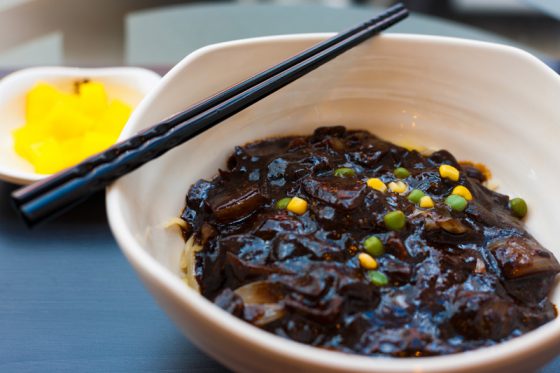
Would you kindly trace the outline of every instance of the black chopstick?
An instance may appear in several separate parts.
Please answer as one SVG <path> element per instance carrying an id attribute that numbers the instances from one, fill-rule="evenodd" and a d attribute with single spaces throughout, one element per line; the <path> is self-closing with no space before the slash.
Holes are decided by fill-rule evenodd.
<path id="1" fill-rule="evenodd" d="M 149 130 L 126 141 L 130 143 L 126 151 L 114 155 L 114 148 L 98 155 L 101 160 L 87 166 L 86 172 L 79 170 L 74 173 L 70 170 L 63 171 L 64 181 L 56 181 L 58 174 L 37 186 L 33 185 L 18 190 L 12 194 L 12 199 L 25 221 L 31 226 L 56 215 L 85 199 L 94 192 L 106 186 L 113 181 L 180 144 L 194 137 L 297 79 L 344 52 L 406 17 L 409 13 L 403 6 L 396 11 L 392 7 L 388 14 L 384 13 L 367 22 L 367 26 L 335 41 L 316 50 L 311 55 L 288 64 L 280 69 L 278 65 L 268 71 L 278 68 L 277 73 L 263 78 L 263 73 L 256 75 L 246 89 L 233 94 L 223 92 L 217 95 L 231 96 L 203 110 L 206 102 L 196 105 L 194 111 L 188 110 L 191 114 L 198 111 L 195 115 L 177 124 L 170 125 L 174 118 L 183 117 L 184 112 L 151 129 L 155 131 L 147 138 L 139 138 Z M 88 162 L 92 163 L 90 159 L 72 168 L 80 168 Z M 166 128 L 160 130 L 160 125 Z"/>
<path id="2" fill-rule="evenodd" d="M 17 200 L 19 204 L 25 203 L 63 183 L 73 178 L 82 176 L 98 165 L 111 161 L 126 151 L 131 150 L 150 139 L 162 135 L 170 129 L 207 110 L 223 101 L 232 97 L 298 63 L 361 31 L 387 17 L 402 11 L 406 8 L 400 3 L 387 9 L 381 14 L 361 24 L 327 39 L 296 55 L 254 76 L 210 97 L 167 119 L 145 130 L 126 140 L 115 145 L 103 152 L 86 159 L 77 166 L 71 167 L 41 181 L 36 182 L 30 187 L 17 192 Z"/>

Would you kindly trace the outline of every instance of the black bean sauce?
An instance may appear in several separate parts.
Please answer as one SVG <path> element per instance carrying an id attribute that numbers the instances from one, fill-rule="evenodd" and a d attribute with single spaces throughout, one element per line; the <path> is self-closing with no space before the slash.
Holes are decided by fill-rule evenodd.
<path id="1" fill-rule="evenodd" d="M 367 355 L 404 356 L 423 356 L 449 354 L 495 344 L 525 333 L 553 319 L 556 312 L 547 295 L 560 268 L 556 258 L 526 232 L 521 221 L 512 215 L 508 207 L 509 198 L 483 187 L 485 176 L 475 167 L 459 164 L 449 152 L 442 150 L 426 156 L 379 139 L 366 131 L 350 131 L 342 127 L 318 128 L 311 137 L 297 136 L 260 141 L 235 149 L 227 164 L 212 181 L 200 180 L 190 188 L 182 218 L 188 222 L 185 238 L 193 236 L 202 249 L 196 253 L 196 277 L 203 295 L 234 315 L 280 336 L 319 347 Z M 406 195 L 372 189 L 366 183 L 369 178 L 380 178 L 385 184 L 396 180 L 393 170 L 404 166 L 411 174 L 403 180 L 410 190 L 419 189 L 432 198 L 435 207 L 425 209 L 408 200 Z M 384 244 L 385 253 L 377 258 L 378 270 L 389 280 L 386 285 L 374 284 L 358 260 L 365 238 L 375 234 Z M 465 186 L 474 196 L 464 211 L 454 211 L 443 202 L 457 184 Z M 301 215 L 274 206 L 281 198 L 298 196 L 308 202 L 307 211 Z M 389 230 L 383 220 L 384 214 L 400 209 L 406 216 L 406 227 L 399 231 Z M 453 166 L 461 172 L 458 182 L 442 178 L 437 170 L 442 163 Z M 338 178 L 333 172 L 340 167 L 351 168 L 356 174 Z"/>

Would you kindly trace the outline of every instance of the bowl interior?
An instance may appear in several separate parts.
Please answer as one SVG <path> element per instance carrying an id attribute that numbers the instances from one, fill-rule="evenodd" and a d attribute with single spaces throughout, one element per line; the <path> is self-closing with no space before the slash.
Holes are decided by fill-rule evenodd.
<path id="1" fill-rule="evenodd" d="M 72 92 L 75 82 L 85 79 L 93 79 L 101 82 L 105 85 L 110 99 L 117 98 L 135 108 L 141 100 L 156 84 L 160 78 L 156 73 L 141 68 L 111 68 L 89 69 L 58 67 L 45 67 L 43 68 L 32 68 L 16 72 L 0 81 L 0 110 L 2 121 L 0 128 L 0 176 L 5 180 L 17 183 L 29 183 L 45 177 L 45 175 L 35 173 L 31 164 L 15 153 L 13 144 L 12 131 L 25 123 L 25 95 L 39 81 L 50 83 L 64 92 Z"/>
<path id="2" fill-rule="evenodd" d="M 211 178 L 225 162 L 235 145 L 272 136 L 310 133 L 318 126 L 342 124 L 350 128 L 366 129 L 390 141 L 448 150 L 460 159 L 485 163 L 491 170 L 500 192 L 525 198 L 530 208 L 527 224 L 529 231 L 546 247 L 560 257 L 560 236 L 555 234 L 560 199 L 551 197 L 551 190 L 559 178 L 553 171 L 560 160 L 560 148 L 554 146 L 560 132 L 557 121 L 560 116 L 560 79 L 530 55 L 512 48 L 453 39 L 399 35 L 385 35 L 363 44 L 185 144 L 173 150 L 117 182 L 110 191 L 109 216 L 126 222 L 125 233 L 120 226 L 115 232 L 121 243 L 132 237 L 135 248 L 140 248 L 175 275 L 179 276 L 179 257 L 185 243 L 176 230 L 163 228 L 166 221 L 180 214 L 190 185 L 200 178 Z M 125 137 L 152 124 L 311 45 L 326 37 L 322 34 L 258 39 L 208 47 L 189 56 L 171 72 L 141 105 L 125 129 Z M 124 248 L 128 256 L 135 256 L 134 249 Z M 560 301 L 560 291 L 553 295 L 555 304 Z"/>

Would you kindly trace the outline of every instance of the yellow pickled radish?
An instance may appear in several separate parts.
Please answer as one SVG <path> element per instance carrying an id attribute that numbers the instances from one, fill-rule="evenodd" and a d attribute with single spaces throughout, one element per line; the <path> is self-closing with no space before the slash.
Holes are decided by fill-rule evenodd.
<path id="1" fill-rule="evenodd" d="M 77 93 L 70 93 L 64 92 L 47 83 L 37 83 L 26 95 L 26 123 L 21 127 L 13 131 L 14 148 L 18 155 L 32 163 L 36 172 L 46 174 L 54 173 L 78 163 L 90 156 L 106 149 L 116 142 L 133 109 L 120 100 L 110 100 L 103 84 L 95 81 L 78 82 Z"/>
<path id="2" fill-rule="evenodd" d="M 83 111 L 85 113 L 92 116 L 99 116 L 103 114 L 107 107 L 108 103 L 108 97 L 103 84 L 98 82 L 89 81 L 79 84 L 79 90 L 80 104 Z"/>
<path id="3" fill-rule="evenodd" d="M 60 147 L 63 155 L 61 163 L 62 168 L 66 168 L 76 164 L 83 160 L 84 156 L 82 154 L 83 140 L 81 137 L 77 137 L 62 141 L 60 144 Z"/>
<path id="4" fill-rule="evenodd" d="M 26 118 L 27 122 L 34 122 L 42 120 L 50 111 L 60 98 L 60 93 L 56 88 L 49 84 L 45 83 L 38 83 L 29 91 L 26 97 Z"/>
<path id="5" fill-rule="evenodd" d="M 82 159 L 87 158 L 108 148 L 116 142 L 117 138 L 108 134 L 92 132 L 89 132 L 84 135 L 83 142 L 81 147 L 81 151 Z"/>
<path id="6" fill-rule="evenodd" d="M 81 136 L 94 126 L 94 120 L 83 112 L 62 102 L 58 102 L 51 111 L 47 120 L 51 127 L 51 134 L 58 139 L 68 139 L 68 138 Z"/>
<path id="7" fill-rule="evenodd" d="M 41 125 L 32 124 L 28 124 L 13 131 L 12 133 L 14 141 L 15 150 L 18 155 L 24 158 L 29 160 L 30 156 L 30 147 L 34 144 L 42 141 L 49 136 L 48 134 Z"/>
<path id="8" fill-rule="evenodd" d="M 103 115 L 96 123 L 93 130 L 96 132 L 104 133 L 119 136 L 132 111 L 131 107 L 119 100 L 115 100 L 111 101 Z"/>
<path id="9" fill-rule="evenodd" d="M 29 150 L 30 156 L 30 161 L 34 164 L 36 172 L 46 174 L 54 173 L 55 172 L 63 167 L 62 162 L 64 158 L 62 152 L 59 142 L 53 137 L 48 138 L 31 145 Z"/>

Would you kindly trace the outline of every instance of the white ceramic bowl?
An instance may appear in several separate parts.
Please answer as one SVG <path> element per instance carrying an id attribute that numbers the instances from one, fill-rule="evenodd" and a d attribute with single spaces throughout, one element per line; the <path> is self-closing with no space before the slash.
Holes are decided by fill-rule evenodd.
<path id="1" fill-rule="evenodd" d="M 343 124 L 351 128 L 364 128 L 395 142 L 410 142 L 433 148 L 446 148 L 462 159 L 483 162 L 492 169 L 502 192 L 526 198 L 531 210 L 527 223 L 530 231 L 560 258 L 560 237 L 557 233 L 560 198 L 556 198 L 560 178 L 557 166 L 560 160 L 560 78 L 534 57 L 518 49 L 473 41 L 413 35 L 385 35 L 365 43 L 239 114 L 115 183 L 108 191 L 108 214 L 113 232 L 128 259 L 156 299 L 190 340 L 217 360 L 237 371 L 400 372 L 484 372 L 494 371 L 526 372 L 541 366 L 560 351 L 560 318 L 528 334 L 497 346 L 449 356 L 405 359 L 370 358 L 327 351 L 289 341 L 260 330 L 226 313 L 186 286 L 180 279 L 179 258 L 184 243 L 176 230 L 163 228 L 163 222 L 181 213 L 188 187 L 198 179 L 212 177 L 235 145 L 273 135 L 304 134 L 319 126 Z M 125 129 L 124 135 L 128 135 L 324 39 L 327 35 L 294 35 L 236 41 L 205 47 L 188 56 L 163 78 L 158 87 L 142 102 Z M 554 303 L 560 303 L 560 290 L 552 294 Z"/>
<path id="2" fill-rule="evenodd" d="M 38 81 L 47 82 L 65 91 L 71 92 L 74 82 L 88 78 L 104 83 L 109 94 L 110 98 L 118 98 L 134 108 L 151 89 L 157 84 L 161 77 L 153 71 L 134 67 L 96 68 L 46 67 L 35 67 L 17 71 L 0 80 L 0 179 L 18 184 L 27 184 L 44 178 L 49 175 L 35 173 L 31 164 L 16 154 L 13 144 L 12 131 L 25 123 L 25 95 Z"/>

